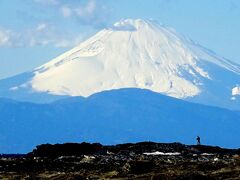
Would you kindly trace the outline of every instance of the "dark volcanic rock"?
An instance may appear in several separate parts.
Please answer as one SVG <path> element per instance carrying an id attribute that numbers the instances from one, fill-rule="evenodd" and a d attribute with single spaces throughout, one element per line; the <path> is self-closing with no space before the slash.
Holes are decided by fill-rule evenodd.
<path id="1" fill-rule="evenodd" d="M 0 155 L 0 179 L 113 179 L 191 179 L 240 179 L 240 151 L 235 149 L 225 149 L 217 147 L 198 145 L 186 145 L 179 143 L 164 143 L 142 142 L 135 144 L 131 143 L 112 146 L 106 146 L 96 143 L 92 144 L 88 143 L 71 143 L 51 145 L 47 144 L 38 146 L 30 153 L 26 155 Z"/>
<path id="2" fill-rule="evenodd" d="M 140 154 L 147 152 L 152 152 L 159 151 L 164 153 L 175 152 L 179 152 L 182 154 L 200 154 L 204 153 L 227 154 L 239 154 L 240 150 L 238 149 L 226 149 L 218 147 L 202 145 L 186 145 L 179 143 L 164 143 L 146 142 L 121 144 L 116 145 L 112 146 L 104 146 L 98 143 L 93 143 L 93 144 L 82 142 L 84 143 L 75 143 L 57 144 L 53 145 L 49 144 L 45 144 L 37 146 L 31 153 L 29 153 L 30 156 L 47 157 L 71 156 L 90 155 L 97 154 L 116 153 L 125 154 L 129 155 L 129 153 Z"/>
<path id="3" fill-rule="evenodd" d="M 147 160 L 139 160 L 135 161 L 131 161 L 126 163 L 123 167 L 123 171 L 125 171 L 125 173 L 138 174 L 142 174 L 150 172 L 155 167 L 155 163 L 153 161 Z"/>
<path id="4" fill-rule="evenodd" d="M 79 156 L 85 154 L 93 154 L 100 153 L 102 150 L 102 145 L 98 143 L 94 143 L 92 144 L 83 142 L 83 143 L 80 144 L 76 143 L 56 144 L 54 145 L 48 144 L 38 145 L 32 152 L 28 154 L 29 156 L 46 157 L 50 157 L 69 156 Z"/>

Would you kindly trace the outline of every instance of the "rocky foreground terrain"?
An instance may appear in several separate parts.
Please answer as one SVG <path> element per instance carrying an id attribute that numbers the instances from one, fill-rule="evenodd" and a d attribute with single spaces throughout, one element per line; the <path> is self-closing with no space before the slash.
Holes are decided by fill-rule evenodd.
<path id="1" fill-rule="evenodd" d="M 97 143 L 93 144 L 85 143 L 78 144 L 72 143 L 52 145 L 48 144 L 37 146 L 32 152 L 25 155 L 0 155 L 0 179 L 89 179 L 240 179 L 240 149 L 225 149 L 218 147 L 199 145 L 185 145 L 178 143 L 164 143 L 142 142 L 134 144 L 123 144 L 112 146 L 103 146 Z"/>

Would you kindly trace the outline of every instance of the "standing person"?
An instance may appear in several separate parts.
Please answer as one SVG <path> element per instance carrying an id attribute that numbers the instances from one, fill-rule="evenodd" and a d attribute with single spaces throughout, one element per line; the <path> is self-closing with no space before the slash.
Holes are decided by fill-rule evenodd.
<path id="1" fill-rule="evenodd" d="M 198 135 L 196 139 L 197 141 L 197 145 L 198 145 L 202 144 L 200 142 L 200 137 Z"/>

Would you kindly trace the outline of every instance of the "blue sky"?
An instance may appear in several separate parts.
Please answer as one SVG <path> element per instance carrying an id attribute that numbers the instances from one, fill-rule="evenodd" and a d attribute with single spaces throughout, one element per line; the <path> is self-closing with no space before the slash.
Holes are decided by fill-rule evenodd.
<path id="1" fill-rule="evenodd" d="M 161 23 L 174 28 L 180 33 L 190 38 L 204 46 L 233 61 L 240 63 L 240 0 L 134 0 L 0 0 L 0 79 L 8 77 L 25 71 L 29 71 L 34 68 L 48 61 L 73 47 L 101 29 L 123 18 L 134 18 L 153 19 Z"/>

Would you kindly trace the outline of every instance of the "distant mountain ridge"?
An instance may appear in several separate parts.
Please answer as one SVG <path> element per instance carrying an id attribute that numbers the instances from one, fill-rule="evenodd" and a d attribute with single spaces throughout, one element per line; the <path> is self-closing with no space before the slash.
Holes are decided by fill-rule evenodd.
<path id="1" fill-rule="evenodd" d="M 204 144 L 218 145 L 224 147 L 235 148 L 239 147 L 240 139 L 239 141 L 240 111 L 231 111 L 226 109 L 196 104 L 162 95 L 148 90 L 134 89 L 121 89 L 103 92 L 95 94 L 87 98 L 73 97 L 69 99 L 60 100 L 50 104 L 37 104 L 26 102 L 20 102 L 9 100 L 0 99 L 0 153 L 25 153 L 31 151 L 37 144 L 54 143 L 77 142 L 97 142 L 105 144 L 115 144 L 131 142 L 147 141 L 168 142 L 180 142 L 190 144 L 195 143 L 195 136 L 200 135 Z"/>

